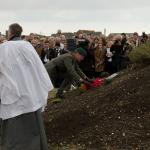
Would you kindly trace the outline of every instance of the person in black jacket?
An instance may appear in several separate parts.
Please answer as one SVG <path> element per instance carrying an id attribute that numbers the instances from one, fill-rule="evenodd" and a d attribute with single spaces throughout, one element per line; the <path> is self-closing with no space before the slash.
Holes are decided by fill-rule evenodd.
<path id="1" fill-rule="evenodd" d="M 121 68 L 122 58 L 123 47 L 121 43 L 121 37 L 119 36 L 117 36 L 115 41 L 113 45 L 112 45 L 110 50 L 112 53 L 113 54 L 112 59 L 112 73 L 114 73 L 120 71 Z"/>
<path id="2" fill-rule="evenodd" d="M 81 69 L 86 75 L 87 77 L 92 78 L 93 78 L 95 70 L 94 65 L 95 64 L 94 53 L 95 49 L 93 44 L 95 44 L 91 41 L 89 41 L 89 39 L 83 37 L 83 34 L 79 34 L 77 40 L 77 47 L 81 47 L 86 50 L 87 54 L 87 55 L 82 62 L 79 63 L 79 65 Z"/>

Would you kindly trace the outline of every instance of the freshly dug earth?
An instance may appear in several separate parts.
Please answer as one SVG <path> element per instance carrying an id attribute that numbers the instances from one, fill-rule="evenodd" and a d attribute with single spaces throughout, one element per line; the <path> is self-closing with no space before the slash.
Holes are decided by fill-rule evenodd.
<path id="1" fill-rule="evenodd" d="M 150 150 L 150 66 L 143 66 L 137 67 L 137 66 L 124 71 L 124 72 L 111 83 L 97 89 L 93 89 L 81 95 L 78 91 L 74 91 L 67 94 L 65 99 L 59 104 L 53 104 L 49 101 L 48 106 L 44 115 L 44 120 L 47 134 L 50 145 L 56 147 L 63 147 L 58 149 L 69 150 L 73 149 L 100 150 Z"/>

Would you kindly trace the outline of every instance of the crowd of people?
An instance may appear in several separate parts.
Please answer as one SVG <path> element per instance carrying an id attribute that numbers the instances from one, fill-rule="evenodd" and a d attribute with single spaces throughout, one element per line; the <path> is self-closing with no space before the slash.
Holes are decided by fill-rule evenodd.
<path id="1" fill-rule="evenodd" d="M 100 77 L 103 72 L 106 72 L 110 74 L 120 71 L 122 69 L 126 68 L 130 62 L 128 58 L 129 53 L 136 47 L 137 47 L 141 44 L 146 42 L 149 38 L 148 36 L 144 31 L 140 37 L 137 32 L 135 32 L 131 35 L 129 36 L 124 33 L 116 35 L 111 34 L 107 37 L 101 34 L 98 36 L 93 35 L 95 34 L 89 34 L 89 35 L 82 33 L 78 33 L 72 37 L 72 44 L 68 43 L 68 39 L 60 31 L 56 34 L 55 38 L 54 36 L 50 36 L 48 37 L 44 36 L 42 37 L 36 34 L 31 33 L 30 35 L 26 36 L 22 36 L 22 39 L 30 42 L 36 50 L 44 65 L 45 64 L 60 55 L 61 55 L 80 47 L 86 50 L 87 54 L 87 55 L 83 61 L 79 64 L 82 70 L 87 76 L 91 78 L 96 77 Z M 1 43 L 6 40 L 2 36 L 0 39 L 0 43 Z M 69 46 L 72 45 L 72 47 Z"/>
<path id="2" fill-rule="evenodd" d="M 128 58 L 129 53 L 136 47 L 137 47 L 141 44 L 146 42 L 149 38 L 148 35 L 143 32 L 141 36 L 139 36 L 137 32 L 134 32 L 133 34 L 129 36 L 124 33 L 116 35 L 111 35 L 111 34 L 107 37 L 101 34 L 98 36 L 93 35 L 95 34 L 91 34 L 87 35 L 83 33 L 78 33 L 73 37 L 72 38 L 72 46 L 75 48 L 73 49 L 81 47 L 86 50 L 87 54 L 87 55 L 83 61 L 79 64 L 84 73 L 90 78 L 100 76 L 103 72 L 107 72 L 110 74 L 120 71 L 122 69 L 126 68 L 130 62 Z M 68 39 L 60 32 L 58 32 L 55 37 L 53 36 L 46 37 L 42 37 L 36 34 L 31 33 L 29 36 L 22 36 L 22 40 L 23 39 L 30 42 L 36 50 L 42 61 L 44 65 L 45 64 L 60 55 L 67 53 L 71 50 L 72 52 L 72 47 L 70 47 L 71 43 L 68 43 Z M 4 38 L 0 38 L 0 43 L 4 42 Z"/>

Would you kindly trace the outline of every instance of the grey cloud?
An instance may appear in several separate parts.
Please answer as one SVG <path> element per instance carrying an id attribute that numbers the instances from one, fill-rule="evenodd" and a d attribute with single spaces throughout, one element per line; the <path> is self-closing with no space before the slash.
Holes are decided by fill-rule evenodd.
<path id="1" fill-rule="evenodd" d="M 36 11 L 34 10 L 24 11 L 20 11 L 20 13 L 16 15 L 19 20 L 30 21 L 34 21 L 36 22 L 41 21 L 60 22 L 86 22 L 110 22 L 115 21 L 115 22 L 119 21 L 124 22 L 136 22 L 140 21 L 149 22 L 149 19 L 148 19 L 146 14 L 149 14 L 149 10 L 146 11 L 144 8 L 139 8 L 141 9 L 123 10 L 117 10 L 119 9 L 113 10 L 94 10 L 96 11 L 90 10 L 84 10 L 79 11 L 77 10 L 71 11 L 73 10 L 62 10 L 54 12 L 52 11 L 54 10 L 40 10 Z M 143 13 L 144 12 L 146 13 Z"/>
<path id="2" fill-rule="evenodd" d="M 33 10 L 48 9 L 57 10 L 70 9 L 75 10 L 73 9 L 80 10 L 85 10 L 105 9 L 123 9 L 141 7 L 146 7 L 150 5 L 150 1 L 148 0 L 128 0 L 124 1 L 120 0 L 74 0 L 76 1 L 70 0 L 31 0 L 4 0 L 1 2 L 0 9 L 3 10 L 11 10 L 15 11 L 24 9 L 29 10 Z"/>
<path id="3" fill-rule="evenodd" d="M 39 24 L 43 24 L 42 25 L 44 32 L 49 32 L 61 27 L 65 30 L 70 29 L 74 29 L 82 27 L 92 27 L 97 29 L 99 25 L 100 26 L 108 26 L 113 30 L 129 30 L 129 28 L 134 29 L 134 27 L 138 29 L 143 25 L 145 27 L 149 30 L 148 24 L 150 23 L 148 16 L 150 12 L 150 0 L 128 0 L 124 1 L 120 0 L 66 0 L 10 0 L 1 0 L 0 11 L 0 19 L 3 25 L 9 23 L 16 22 L 20 22 L 26 25 L 29 25 L 28 30 L 32 31 L 33 30 L 37 30 L 35 31 L 42 30 Z M 0 26 L 0 31 L 4 29 L 4 28 Z M 115 26 L 118 24 L 118 28 Z"/>

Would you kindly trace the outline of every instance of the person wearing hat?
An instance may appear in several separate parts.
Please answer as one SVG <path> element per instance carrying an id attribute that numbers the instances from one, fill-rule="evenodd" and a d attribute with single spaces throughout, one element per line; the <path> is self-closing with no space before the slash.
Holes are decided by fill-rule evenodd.
<path id="1" fill-rule="evenodd" d="M 77 85 L 78 87 L 82 82 L 87 81 L 91 81 L 81 70 L 78 65 L 78 63 L 82 61 L 87 54 L 87 52 L 82 48 L 77 48 L 74 52 L 71 53 L 67 53 L 60 56 L 45 64 L 46 69 L 48 73 L 53 85 L 55 88 L 59 88 L 57 93 L 56 96 L 58 98 L 64 98 L 63 93 L 64 89 L 71 85 L 72 82 L 75 82 Z"/>

